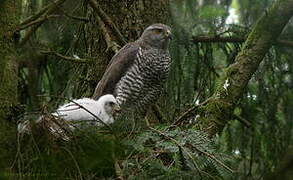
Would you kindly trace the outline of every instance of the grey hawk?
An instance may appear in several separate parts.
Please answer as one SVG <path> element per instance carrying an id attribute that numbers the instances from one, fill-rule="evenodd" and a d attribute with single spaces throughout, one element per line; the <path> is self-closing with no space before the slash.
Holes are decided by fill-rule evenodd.
<path id="1" fill-rule="evenodd" d="M 111 60 L 103 76 L 96 87 L 93 98 L 96 99 L 105 94 L 114 94 L 122 110 L 133 110 L 142 112 L 147 110 L 148 107 L 157 100 L 161 93 L 164 85 L 167 79 L 171 63 L 171 59 L 169 54 L 168 47 L 171 37 L 171 30 L 169 26 L 162 24 L 153 24 L 145 29 L 140 38 L 134 42 L 126 44 Z"/>

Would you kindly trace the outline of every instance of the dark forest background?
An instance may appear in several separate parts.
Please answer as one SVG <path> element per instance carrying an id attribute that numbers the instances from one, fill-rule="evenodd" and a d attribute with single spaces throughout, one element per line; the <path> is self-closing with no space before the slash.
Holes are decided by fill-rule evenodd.
<path id="1" fill-rule="evenodd" d="M 293 60 L 293 21 L 289 20 L 293 13 L 285 8 L 274 11 L 274 7 L 285 7 L 293 9 L 293 0 L 135 0 L 1 0 L 0 5 L 0 104 L 0 177 L 7 179 L 109 179 L 117 178 L 128 179 L 282 179 L 293 177 L 293 149 L 292 145 L 293 111 Z M 113 124 L 111 132 L 108 128 L 94 129 L 77 132 L 76 138 L 69 143 L 54 139 L 37 130 L 30 135 L 20 136 L 16 130 L 17 123 L 26 120 L 34 120 L 44 113 L 52 112 L 61 104 L 73 98 L 91 97 L 97 84 L 112 56 L 126 43 L 136 40 L 147 26 L 158 22 L 168 24 L 172 29 L 174 37 L 169 48 L 173 62 L 168 82 L 162 96 L 148 113 L 148 118 L 151 122 L 151 127 L 145 127 L 137 122 L 137 118 L 119 119 Z M 237 87 L 238 80 L 250 68 L 252 69 L 249 84 Z M 260 59 L 259 63 L 249 66 L 250 61 L 241 61 L 251 55 L 255 59 Z M 278 22 L 282 23 L 286 15 L 288 20 L 282 24 L 286 27 L 272 32 Z M 237 62 L 243 66 L 232 72 L 230 67 Z M 260 50 L 265 53 L 252 54 Z M 261 48 L 253 49 L 260 43 Z M 227 90 L 231 84 L 232 90 Z M 240 56 L 248 52 L 246 56 Z"/>

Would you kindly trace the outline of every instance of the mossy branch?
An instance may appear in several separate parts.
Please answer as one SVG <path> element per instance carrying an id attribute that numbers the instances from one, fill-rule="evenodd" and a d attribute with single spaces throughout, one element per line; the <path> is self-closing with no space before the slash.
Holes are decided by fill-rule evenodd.
<path id="1" fill-rule="evenodd" d="M 237 56 L 234 64 L 230 65 L 219 80 L 217 89 L 213 95 L 205 105 L 200 108 L 201 124 L 203 128 L 208 134 L 212 136 L 220 132 L 231 118 L 234 109 L 237 104 L 243 95 L 249 81 L 263 59 L 265 55 L 276 41 L 283 29 L 289 21 L 293 14 L 293 0 L 277 0 L 271 7 L 257 22 L 247 38 L 241 51 Z"/>

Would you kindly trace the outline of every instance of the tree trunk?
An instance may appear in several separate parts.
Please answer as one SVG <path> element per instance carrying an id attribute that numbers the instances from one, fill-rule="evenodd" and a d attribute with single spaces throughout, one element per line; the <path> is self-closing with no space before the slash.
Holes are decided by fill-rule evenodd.
<path id="1" fill-rule="evenodd" d="M 92 65 L 86 67 L 86 76 L 81 74 L 81 82 L 77 85 L 79 92 L 75 93 L 78 95 L 82 94 L 88 96 L 92 95 L 96 86 L 113 55 L 126 43 L 136 40 L 147 26 L 154 23 L 166 23 L 169 12 L 168 7 L 168 0 L 139 0 L 135 1 L 131 0 L 116 0 L 112 1 L 98 0 L 89 0 L 89 9 L 88 14 L 90 21 L 86 27 L 86 42 L 89 56 L 93 57 L 97 57 L 96 62 Z"/>
<path id="2" fill-rule="evenodd" d="M 0 3 L 1 12 L 0 13 L 0 53 L 1 57 L 0 62 L 0 82 L 1 86 L 0 91 L 0 119 L 1 123 L 4 119 L 7 119 L 10 115 L 11 109 L 17 102 L 17 84 L 18 80 L 17 73 L 17 64 L 15 56 L 16 55 L 15 46 L 15 41 L 17 41 L 17 35 L 13 33 L 18 22 L 19 14 L 19 5 L 20 5 L 19 1 L 12 1 L 6 0 Z"/>
<path id="3" fill-rule="evenodd" d="M 17 87 L 18 83 L 17 70 L 17 64 L 15 56 L 16 55 L 15 44 L 18 38 L 16 34 L 14 34 L 14 30 L 20 16 L 19 12 L 21 3 L 17 0 L 5 0 L 0 2 L 0 58 L 0 122 L 0 160 L 1 158 L 0 166 L 0 170 L 3 167 L 9 167 L 16 153 L 11 149 L 15 149 L 15 126 L 12 126 L 11 120 L 13 116 L 16 116 L 13 111 L 13 110 L 17 103 Z"/>
<path id="4" fill-rule="evenodd" d="M 217 89 L 212 97 L 202 106 L 197 109 L 200 114 L 203 127 L 211 136 L 221 131 L 230 118 L 230 116 L 233 112 L 235 106 L 243 95 L 248 83 L 252 76 L 254 74 L 265 55 L 276 41 L 283 29 L 290 19 L 293 14 L 293 0 L 279 0 L 272 5 L 272 6 L 258 21 L 248 37 L 241 51 L 236 58 L 235 63 L 229 66 L 225 71 L 225 75 L 220 78 Z"/>

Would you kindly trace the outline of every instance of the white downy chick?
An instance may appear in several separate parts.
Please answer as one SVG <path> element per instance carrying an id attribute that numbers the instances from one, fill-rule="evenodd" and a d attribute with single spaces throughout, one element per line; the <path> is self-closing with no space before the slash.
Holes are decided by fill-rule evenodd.
<path id="1" fill-rule="evenodd" d="M 104 125 L 101 121 L 108 125 L 114 122 L 114 116 L 115 112 L 120 111 L 120 107 L 117 102 L 113 95 L 108 94 L 101 96 L 98 100 L 94 100 L 89 98 L 85 98 L 73 100 L 69 103 L 63 105 L 58 108 L 52 115 L 58 118 L 61 118 L 70 124 L 70 128 L 73 130 L 76 126 L 77 128 L 79 124 L 73 125 L 76 122 L 86 122 L 86 124 L 97 126 L 102 126 Z M 26 121 L 18 124 L 18 131 L 21 135 L 21 133 L 30 133 L 30 128 L 29 121 Z M 50 131 L 54 134 L 62 134 L 63 132 L 62 128 L 58 127 L 57 123 L 52 123 L 50 127 L 48 127 Z M 41 116 L 35 123 L 41 123 L 45 116 Z M 96 119 L 99 118 L 100 120 Z"/>
<path id="2" fill-rule="evenodd" d="M 95 117 L 97 117 L 106 124 L 110 124 L 114 122 L 114 120 L 113 116 L 115 112 L 120 110 L 120 108 L 114 96 L 109 94 L 107 95 L 101 96 L 98 100 L 88 99 L 90 98 L 85 98 L 74 100 L 71 102 L 63 105 L 58 108 L 55 113 L 52 113 L 52 115 L 56 116 L 63 119 L 67 121 L 92 121 L 97 123 L 97 125 L 104 125 Z"/>

